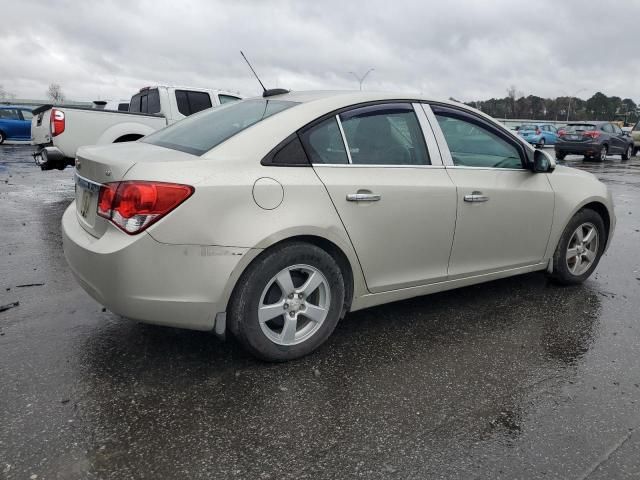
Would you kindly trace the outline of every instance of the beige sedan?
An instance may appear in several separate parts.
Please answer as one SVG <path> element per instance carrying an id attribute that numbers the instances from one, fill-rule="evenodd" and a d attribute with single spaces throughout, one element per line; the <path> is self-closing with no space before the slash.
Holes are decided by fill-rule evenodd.
<path id="1" fill-rule="evenodd" d="M 581 283 L 591 275 L 610 241 L 616 222 L 608 189 L 591 174 L 561 166 L 482 113 L 461 104 L 406 95 L 353 92 L 297 92 L 249 99 L 200 113 L 134 143 L 81 148 L 76 166 L 76 199 L 62 219 L 65 256 L 77 280 L 92 297 L 114 312 L 143 322 L 224 333 L 227 329 L 256 356 L 273 362 L 297 358 L 319 347 L 349 311 L 534 271 L 543 271 L 560 284 Z"/>

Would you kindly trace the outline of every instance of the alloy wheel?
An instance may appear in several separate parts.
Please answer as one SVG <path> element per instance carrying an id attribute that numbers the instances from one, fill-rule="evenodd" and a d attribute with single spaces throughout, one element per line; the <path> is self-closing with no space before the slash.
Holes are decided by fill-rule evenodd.
<path id="1" fill-rule="evenodd" d="M 261 295 L 258 310 L 258 319 L 260 327 L 267 338 L 278 345 L 289 346 L 304 342 L 318 331 L 327 317 L 331 303 L 330 288 L 325 276 L 314 266 L 300 264 L 288 267 L 282 270 L 271 279 L 267 284 Z"/>
<path id="2" fill-rule="evenodd" d="M 599 243 L 598 232 L 595 226 L 591 223 L 583 223 L 575 230 L 568 243 L 566 254 L 566 260 L 568 269 L 571 274 L 575 276 L 579 276 L 587 272 L 597 257 L 598 247 Z"/>
<path id="3" fill-rule="evenodd" d="M 605 146 L 603 146 L 600 153 L 600 159 L 601 161 L 605 161 L 607 156 L 607 147 Z"/>

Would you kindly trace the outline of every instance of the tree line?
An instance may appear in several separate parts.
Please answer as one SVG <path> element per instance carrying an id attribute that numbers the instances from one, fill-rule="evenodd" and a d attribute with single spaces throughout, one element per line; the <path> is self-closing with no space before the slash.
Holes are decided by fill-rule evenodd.
<path id="1" fill-rule="evenodd" d="M 544 98 L 533 95 L 524 96 L 523 92 L 517 92 L 515 87 L 510 87 L 507 91 L 507 95 L 503 98 L 492 98 L 488 100 L 467 102 L 466 104 L 482 111 L 493 117 L 498 118 L 528 119 L 558 121 L 592 120 L 615 121 L 623 121 L 627 124 L 636 123 L 640 118 L 640 107 L 630 98 L 610 97 L 599 91 L 586 100 L 576 97 L 563 96 L 554 98 Z"/>

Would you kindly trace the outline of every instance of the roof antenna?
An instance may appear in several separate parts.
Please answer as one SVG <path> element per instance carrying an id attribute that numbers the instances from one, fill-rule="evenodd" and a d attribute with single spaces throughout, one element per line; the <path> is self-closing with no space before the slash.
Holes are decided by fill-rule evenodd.
<path id="1" fill-rule="evenodd" d="M 260 84 L 263 90 L 263 97 L 267 97 L 277 95 L 289 93 L 289 90 L 279 88 L 273 89 L 266 89 L 264 85 L 261 81 L 254 69 L 242 51 L 240 51 L 242 56 L 248 65 L 254 75 Z"/>

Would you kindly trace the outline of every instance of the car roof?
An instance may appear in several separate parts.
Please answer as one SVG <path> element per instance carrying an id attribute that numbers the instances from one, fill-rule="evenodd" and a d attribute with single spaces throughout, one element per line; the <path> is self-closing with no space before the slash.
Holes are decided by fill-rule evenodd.
<path id="1" fill-rule="evenodd" d="M 570 122 L 566 125 L 568 126 L 573 125 L 600 125 L 610 123 L 612 122 L 604 121 L 577 121 L 575 122 Z"/>
<path id="2" fill-rule="evenodd" d="M 301 103 L 334 99 L 339 96 L 346 103 L 362 103 L 370 101 L 391 100 L 407 100 L 425 102 L 433 102 L 444 103 L 454 105 L 461 105 L 467 108 L 472 108 L 467 105 L 457 102 L 449 100 L 435 98 L 413 93 L 397 92 L 364 91 L 342 90 L 317 90 L 315 91 L 292 91 L 282 94 L 267 97 L 267 98 L 283 100 Z M 255 99 L 264 97 L 251 97 Z"/>

